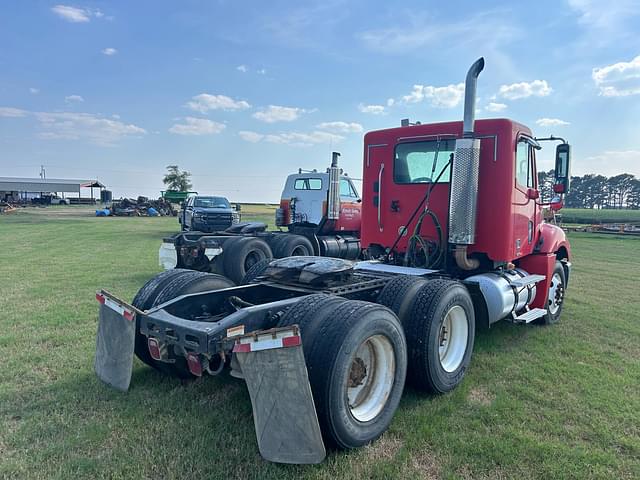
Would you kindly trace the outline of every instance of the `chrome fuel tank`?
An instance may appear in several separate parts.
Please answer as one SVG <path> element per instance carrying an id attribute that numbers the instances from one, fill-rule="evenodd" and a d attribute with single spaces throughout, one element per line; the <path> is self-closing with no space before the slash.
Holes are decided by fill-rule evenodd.
<path id="1" fill-rule="evenodd" d="M 512 313 L 518 312 L 523 309 L 533 301 L 536 295 L 536 288 L 535 283 L 524 286 L 517 286 L 512 283 L 522 278 L 528 276 L 527 272 L 521 269 L 514 269 L 516 270 L 491 272 L 475 275 L 467 278 L 465 282 L 473 282 L 477 283 L 484 297 L 487 307 L 489 324 L 494 323 L 508 316 Z"/>

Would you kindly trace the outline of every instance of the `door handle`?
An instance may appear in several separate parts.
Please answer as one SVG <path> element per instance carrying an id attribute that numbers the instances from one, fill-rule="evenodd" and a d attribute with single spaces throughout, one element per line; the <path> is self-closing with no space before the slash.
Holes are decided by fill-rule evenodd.
<path id="1" fill-rule="evenodd" d="M 382 174 L 384 170 L 384 163 L 381 163 L 378 176 L 378 193 L 377 218 L 379 231 L 382 232 L 383 228 L 381 221 L 382 196 Z"/>

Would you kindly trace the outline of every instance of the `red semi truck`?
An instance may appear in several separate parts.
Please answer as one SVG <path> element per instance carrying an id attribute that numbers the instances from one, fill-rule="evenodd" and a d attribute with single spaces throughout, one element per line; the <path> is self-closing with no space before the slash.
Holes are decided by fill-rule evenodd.
<path id="1" fill-rule="evenodd" d="M 96 295 L 101 305 L 95 369 L 102 381 L 124 391 L 129 387 L 134 352 L 143 362 L 163 372 L 189 379 L 231 368 L 232 375 L 244 378 L 251 398 L 259 449 L 264 459 L 288 463 L 317 463 L 325 457 L 326 447 L 346 449 L 362 446 L 378 438 L 387 428 L 399 404 L 406 380 L 418 389 L 437 394 L 451 391 L 462 381 L 472 358 L 475 331 L 503 320 L 521 324 L 553 324 L 560 319 L 569 278 L 571 251 L 563 231 L 542 218 L 536 174 L 536 155 L 541 143 L 526 126 L 508 119 L 474 120 L 476 80 L 485 63 L 481 58 L 470 67 L 466 80 L 464 121 L 409 125 L 367 133 L 364 138 L 362 224 L 363 261 L 307 256 L 283 258 L 265 264 L 250 283 L 238 286 L 221 276 L 175 269 L 149 280 L 130 305 L 102 290 Z M 561 197 L 569 187 L 569 146 L 565 141 L 556 148 L 555 192 Z M 331 178 L 327 209 L 334 212 L 338 185 L 337 177 Z M 560 208 L 560 198 L 551 207 Z"/>

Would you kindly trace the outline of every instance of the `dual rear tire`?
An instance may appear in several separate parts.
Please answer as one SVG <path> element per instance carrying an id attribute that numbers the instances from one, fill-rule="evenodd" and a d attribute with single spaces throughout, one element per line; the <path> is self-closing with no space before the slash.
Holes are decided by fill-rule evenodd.
<path id="1" fill-rule="evenodd" d="M 427 279 L 409 276 L 401 276 L 390 281 L 381 292 L 378 301 L 392 309 L 400 319 L 407 339 L 408 349 L 408 364 L 407 381 L 416 388 L 436 393 L 445 393 L 454 389 L 462 380 L 470 362 L 474 344 L 475 330 L 475 320 L 473 304 L 468 290 L 459 282 L 446 279 Z"/>
<path id="2" fill-rule="evenodd" d="M 183 269 L 172 269 L 160 273 L 146 283 L 138 292 L 131 303 L 140 310 L 148 310 L 168 301 L 183 295 L 215 290 L 236 286 L 233 282 L 224 276 L 202 272 Z M 192 378 L 185 359 L 182 355 L 171 355 L 173 363 L 169 363 L 156 360 L 151 357 L 148 347 L 148 337 L 141 333 L 139 320 L 137 317 L 134 350 L 137 357 L 144 363 L 164 373 L 184 379 Z"/>
<path id="3" fill-rule="evenodd" d="M 298 324 L 301 331 L 304 354 L 318 419 L 325 442 L 335 447 L 346 449 L 362 446 L 378 438 L 388 427 L 399 404 L 404 386 L 407 364 L 406 342 L 402 328 L 395 314 L 383 306 L 375 304 L 319 294 L 305 297 L 292 307 L 279 322 L 279 326 Z"/>

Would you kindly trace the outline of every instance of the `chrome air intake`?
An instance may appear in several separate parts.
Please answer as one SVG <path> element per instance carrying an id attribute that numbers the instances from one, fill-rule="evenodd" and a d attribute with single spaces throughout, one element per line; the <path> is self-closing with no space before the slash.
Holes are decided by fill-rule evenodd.
<path id="1" fill-rule="evenodd" d="M 477 77 L 484 67 L 484 59 L 480 57 L 471 67 L 466 76 L 463 134 L 464 138 L 456 140 L 456 147 L 452 170 L 450 186 L 449 223 L 449 232 L 448 239 L 449 243 L 457 245 L 469 245 L 474 243 L 477 203 L 480 150 L 480 139 L 473 139 L 474 131 L 476 92 Z"/>

